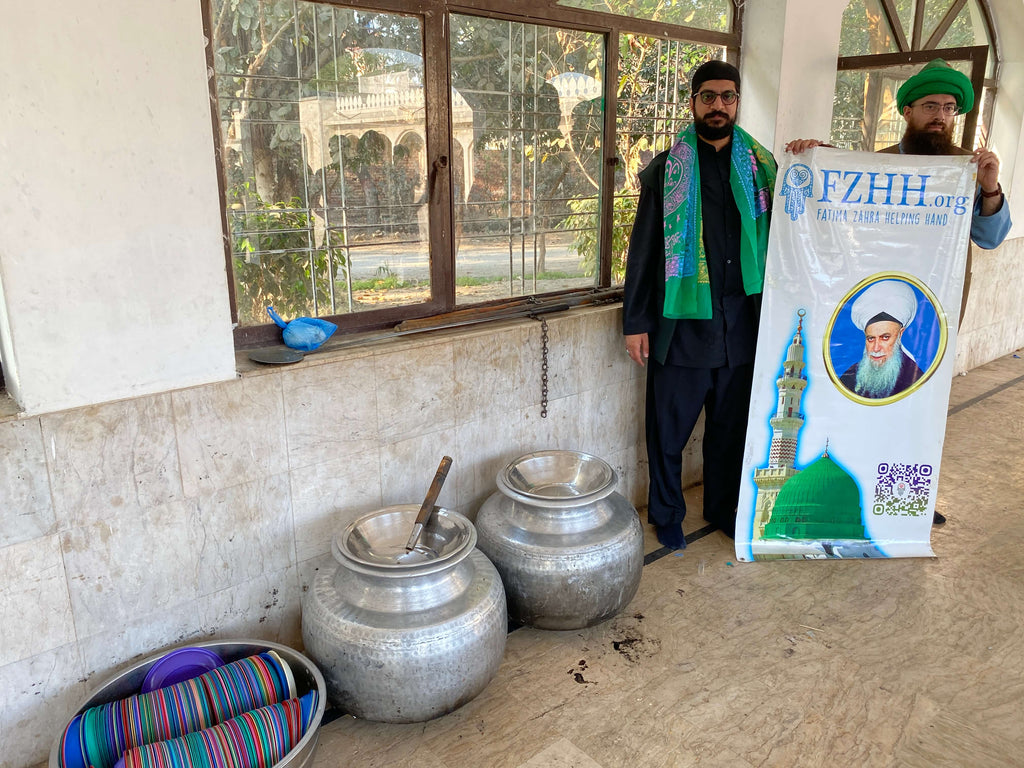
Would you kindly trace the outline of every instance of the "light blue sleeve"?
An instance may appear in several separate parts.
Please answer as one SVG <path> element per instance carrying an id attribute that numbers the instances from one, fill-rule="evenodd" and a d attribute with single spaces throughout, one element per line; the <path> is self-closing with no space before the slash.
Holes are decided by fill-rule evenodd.
<path id="1" fill-rule="evenodd" d="M 1001 207 L 994 214 L 987 216 L 981 216 L 982 197 L 976 194 L 970 233 L 970 238 L 975 244 L 984 249 L 993 249 L 998 247 L 1006 237 L 1012 225 L 1009 210 L 1008 202 L 1004 194 Z"/>

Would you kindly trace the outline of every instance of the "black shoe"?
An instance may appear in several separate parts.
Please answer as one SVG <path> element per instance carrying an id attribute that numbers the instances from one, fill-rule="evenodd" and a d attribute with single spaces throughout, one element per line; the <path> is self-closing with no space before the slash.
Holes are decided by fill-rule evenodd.
<path id="1" fill-rule="evenodd" d="M 933 526 L 942 525 L 946 523 L 946 517 L 935 510 L 933 520 Z"/>
<path id="2" fill-rule="evenodd" d="M 654 525 L 657 539 L 664 547 L 674 550 L 686 549 L 686 542 L 681 523 L 670 523 L 665 525 Z"/>

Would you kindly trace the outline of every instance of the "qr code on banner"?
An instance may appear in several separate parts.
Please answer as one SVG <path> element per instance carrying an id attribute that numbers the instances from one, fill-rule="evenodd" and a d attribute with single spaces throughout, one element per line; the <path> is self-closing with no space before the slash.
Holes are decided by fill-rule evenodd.
<path id="1" fill-rule="evenodd" d="M 920 516 L 926 513 L 932 485 L 933 467 L 927 464 L 883 463 L 879 463 L 872 512 L 876 515 L 907 516 Z"/>

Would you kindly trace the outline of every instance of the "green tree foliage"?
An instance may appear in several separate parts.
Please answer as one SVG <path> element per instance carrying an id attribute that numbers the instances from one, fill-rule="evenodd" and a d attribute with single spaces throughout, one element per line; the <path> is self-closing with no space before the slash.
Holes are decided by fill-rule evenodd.
<path id="1" fill-rule="evenodd" d="M 245 184 L 231 191 L 234 199 L 255 202 L 255 206 L 248 211 L 241 208 L 241 203 L 229 210 L 230 217 L 234 220 L 232 250 L 237 309 L 240 323 L 246 326 L 268 322 L 266 307 L 273 305 L 282 317 L 317 316 L 317 307 L 330 301 L 323 286 L 327 286 L 333 260 L 336 265 L 345 263 L 341 252 L 310 246 L 313 224 L 298 199 L 277 203 L 265 204 Z"/>
<path id="2" fill-rule="evenodd" d="M 381 237 L 421 237 L 415 211 L 423 203 L 422 138 L 407 146 L 365 127 L 327 137 L 315 169 L 300 127 L 300 109 L 310 101 L 361 97 L 369 83 L 399 82 L 405 90 L 423 88 L 423 58 L 444 53 L 424 49 L 420 18 L 294 0 L 210 0 L 211 38 L 222 132 L 237 307 L 242 325 L 266 323 L 265 306 L 272 302 L 283 315 L 332 314 L 354 308 L 344 300 L 350 290 L 348 249 Z M 598 199 L 601 194 L 604 129 L 604 98 L 585 98 L 575 105 L 565 132 L 560 95 L 552 83 L 556 76 L 583 78 L 595 85 L 606 81 L 604 37 L 595 33 L 454 13 L 450 17 L 450 60 L 454 103 L 468 102 L 473 114 L 473 185 L 467 191 L 459 145 L 452 160 L 457 232 L 528 238 L 539 245 L 538 272 L 544 272 L 545 235 L 555 229 L 574 231 L 574 248 L 585 271 L 596 274 L 599 245 Z M 623 34 L 622 63 L 617 75 L 619 186 L 615 199 L 613 275 L 621 276 L 637 187 L 636 174 L 689 117 L 685 94 L 689 72 L 712 53 L 706 47 Z M 713 28 L 729 15 L 726 0 L 680 0 L 672 6 L 685 12 L 685 23 Z"/>
<path id="3" fill-rule="evenodd" d="M 902 121 L 899 115 L 889 114 L 889 119 L 883 119 L 883 113 L 892 106 L 896 90 L 918 66 L 881 69 L 838 72 L 834 98 L 831 143 L 847 148 L 870 151 L 894 141 L 902 131 Z M 941 48 L 978 45 L 989 41 L 983 18 L 976 8 L 978 0 L 971 0 L 963 7 L 953 0 L 894 0 L 898 23 L 908 44 L 912 44 L 915 14 L 922 13 L 921 47 L 925 45 L 937 27 L 952 12 L 956 12 L 949 27 L 939 42 L 928 47 Z M 840 40 L 840 56 L 856 56 L 892 53 L 898 50 L 897 39 L 878 0 L 851 0 L 843 13 Z"/>
<path id="4" fill-rule="evenodd" d="M 719 51 L 701 44 L 672 41 L 636 35 L 623 35 L 620 39 L 620 61 L 617 85 L 617 151 L 618 163 L 613 204 L 613 220 L 611 250 L 613 282 L 621 282 L 624 277 L 629 238 L 635 216 L 639 187 L 639 173 L 656 154 L 670 146 L 675 136 L 692 118 L 688 101 L 690 75 L 701 64 L 717 55 Z M 589 194 L 578 196 L 569 203 L 573 213 L 559 226 L 574 232 L 574 248 L 587 275 L 596 274 L 597 234 L 599 184 L 592 179 Z M 599 152 L 599 145 L 590 145 L 591 137 L 600 137 L 600 127 L 594 123 L 595 112 L 583 109 L 574 115 L 574 135 L 580 136 L 575 142 L 578 153 Z"/>
<path id="5" fill-rule="evenodd" d="M 619 15 L 648 19 L 707 30 L 724 31 L 729 30 L 732 13 L 732 0 L 638 0 L 561 0 L 565 5 Z"/>

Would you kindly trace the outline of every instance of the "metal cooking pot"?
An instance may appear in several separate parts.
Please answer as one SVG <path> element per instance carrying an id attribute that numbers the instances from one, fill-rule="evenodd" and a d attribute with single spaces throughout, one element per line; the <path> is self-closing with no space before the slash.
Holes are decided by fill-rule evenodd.
<path id="1" fill-rule="evenodd" d="M 448 713 L 475 697 L 485 688 L 500 667 L 507 634 L 506 600 L 498 573 L 486 556 L 475 548 L 477 533 L 467 517 L 438 508 L 423 530 L 419 543 L 429 554 L 427 558 L 402 561 L 406 543 L 418 511 L 418 504 L 386 507 L 360 517 L 335 536 L 332 549 L 337 565 L 318 574 L 303 600 L 302 631 L 305 649 L 323 670 L 331 703 L 353 715 L 373 721 L 401 723 L 420 722 Z"/>
<path id="2" fill-rule="evenodd" d="M 615 490 L 617 474 L 605 461 L 582 452 L 552 450 L 526 454 L 513 461 L 497 475 L 498 491 L 488 498 L 476 517 L 478 545 L 497 567 L 505 587 L 511 619 L 541 629 L 567 630 L 591 626 L 614 616 L 626 606 L 637 592 L 643 566 L 643 531 L 635 508 Z"/>

